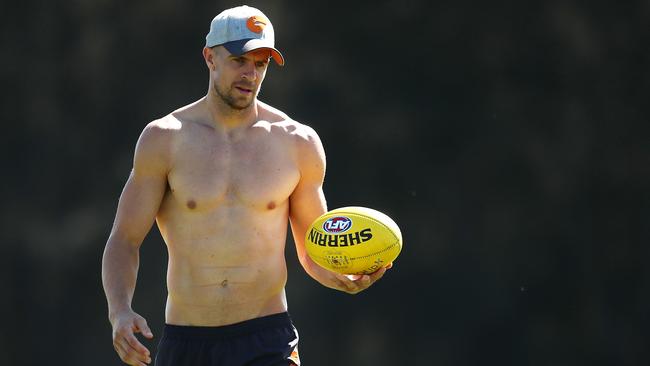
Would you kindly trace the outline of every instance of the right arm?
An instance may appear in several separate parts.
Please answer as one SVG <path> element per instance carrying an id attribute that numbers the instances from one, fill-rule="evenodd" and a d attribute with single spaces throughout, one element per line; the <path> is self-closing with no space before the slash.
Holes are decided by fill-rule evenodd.
<path id="1" fill-rule="evenodd" d="M 297 159 L 300 172 L 300 179 L 290 198 L 290 221 L 299 261 L 307 273 L 314 279 L 324 286 L 349 293 L 355 294 L 366 289 L 384 275 L 386 268 L 382 268 L 370 275 L 343 275 L 325 269 L 314 262 L 307 253 L 305 245 L 305 236 L 309 226 L 321 215 L 327 211 L 327 206 L 323 190 L 326 164 L 325 153 L 320 139 L 315 131 L 307 126 L 302 126 L 303 133 L 301 138 L 297 139 Z"/>
<path id="2" fill-rule="evenodd" d="M 109 319 L 113 328 L 113 345 L 123 361 L 131 365 L 142 365 L 151 361 L 149 352 L 134 336 L 134 332 L 140 332 L 149 338 L 153 337 L 144 319 L 131 309 L 131 302 L 135 288 L 139 263 L 139 247 L 153 224 L 167 186 L 167 174 L 169 170 L 169 130 L 164 129 L 156 122 L 152 122 L 143 131 L 136 146 L 133 167 L 120 198 L 114 223 L 104 251 L 102 266 L 102 280 L 108 304 Z"/>

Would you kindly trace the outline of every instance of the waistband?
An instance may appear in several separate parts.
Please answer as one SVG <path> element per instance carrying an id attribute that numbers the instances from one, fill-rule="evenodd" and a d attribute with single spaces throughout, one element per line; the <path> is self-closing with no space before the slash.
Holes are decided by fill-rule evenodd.
<path id="1" fill-rule="evenodd" d="M 285 326 L 294 326 L 287 311 L 282 313 L 274 314 L 223 326 L 185 326 L 166 324 L 163 329 L 163 337 L 170 338 L 197 339 L 221 339 L 229 337 L 250 334 L 264 329 Z"/>

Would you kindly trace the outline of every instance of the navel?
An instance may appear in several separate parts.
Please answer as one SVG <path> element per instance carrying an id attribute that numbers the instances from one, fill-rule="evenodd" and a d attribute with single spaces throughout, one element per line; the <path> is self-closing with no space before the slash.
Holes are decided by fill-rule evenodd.
<path id="1" fill-rule="evenodd" d="M 272 210 L 276 207 L 276 203 L 273 201 L 272 201 L 267 204 L 267 208 L 268 210 Z"/>
<path id="2" fill-rule="evenodd" d="M 221 286 L 225 288 L 226 287 L 228 286 L 228 281 L 229 280 L 225 279 L 221 282 Z"/>
<path id="3" fill-rule="evenodd" d="M 196 207 L 196 202 L 194 200 L 190 199 L 191 200 L 188 200 L 186 204 L 189 209 L 195 209 Z"/>

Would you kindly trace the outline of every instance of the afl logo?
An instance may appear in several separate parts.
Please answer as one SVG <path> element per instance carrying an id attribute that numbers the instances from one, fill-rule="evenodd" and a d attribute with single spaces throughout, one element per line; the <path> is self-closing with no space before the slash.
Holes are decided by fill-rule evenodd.
<path id="1" fill-rule="evenodd" d="M 352 224 L 352 220 L 350 218 L 342 216 L 336 216 L 338 217 L 333 217 L 326 220 L 323 224 L 323 229 L 328 233 L 333 233 L 335 234 L 344 232 L 351 228 Z"/>

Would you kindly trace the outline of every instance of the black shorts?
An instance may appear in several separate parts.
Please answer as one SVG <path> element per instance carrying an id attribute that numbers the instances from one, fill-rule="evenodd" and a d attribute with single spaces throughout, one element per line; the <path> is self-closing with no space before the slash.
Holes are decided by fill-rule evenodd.
<path id="1" fill-rule="evenodd" d="M 155 366 L 277 366 L 300 365 L 297 348 L 298 334 L 288 314 L 284 312 L 225 326 L 211 327 L 165 325 L 162 336 L 155 359 Z"/>

